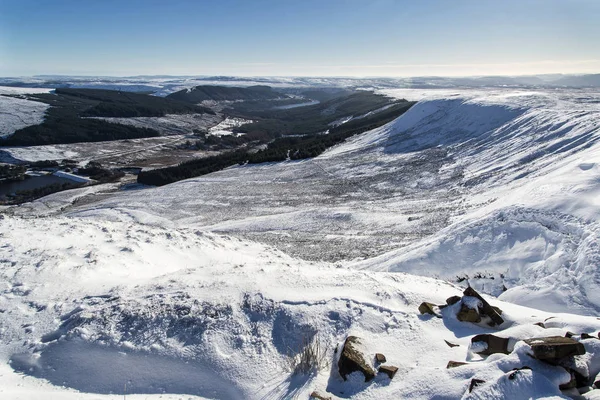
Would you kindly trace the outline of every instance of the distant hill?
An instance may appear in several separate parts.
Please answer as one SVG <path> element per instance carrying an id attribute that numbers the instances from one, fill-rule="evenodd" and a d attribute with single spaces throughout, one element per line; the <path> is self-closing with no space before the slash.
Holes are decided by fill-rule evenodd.
<path id="1" fill-rule="evenodd" d="M 564 76 L 561 78 L 550 83 L 553 85 L 559 86 L 576 87 L 600 87 L 600 74 L 589 74 L 587 75 L 572 75 Z"/>
<path id="2" fill-rule="evenodd" d="M 274 90 L 270 87 L 261 85 L 246 87 L 236 87 L 218 86 L 202 85 L 172 93 L 166 97 L 170 99 L 196 104 L 206 100 L 223 101 L 246 100 L 270 100 L 285 99 L 289 97 Z"/>
<path id="3" fill-rule="evenodd" d="M 45 103 L 50 105 L 42 124 L 29 126 L 18 130 L 11 136 L 1 141 L 0 146 L 23 146 L 68 143 L 105 141 L 160 136 L 156 130 L 123 125 L 89 117 L 161 117 L 168 114 L 193 114 L 200 113 L 215 114 L 212 110 L 208 108 L 166 98 L 137 93 L 98 89 L 81 89 L 57 88 L 53 94 L 49 93 L 33 94 L 27 95 L 28 99 Z"/>
<path id="4" fill-rule="evenodd" d="M 70 103 L 76 103 L 80 109 L 82 116 L 93 117 L 161 117 L 167 114 L 176 114 L 205 113 L 214 114 L 214 112 L 208 108 L 191 105 L 178 101 L 161 97 L 153 96 L 146 94 L 99 89 L 84 89 L 58 88 L 54 92 L 65 99 L 69 99 Z"/>

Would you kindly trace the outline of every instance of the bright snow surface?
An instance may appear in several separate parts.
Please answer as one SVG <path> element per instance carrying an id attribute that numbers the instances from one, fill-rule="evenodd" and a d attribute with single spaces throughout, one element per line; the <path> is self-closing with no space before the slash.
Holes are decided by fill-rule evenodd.
<path id="1" fill-rule="evenodd" d="M 472 334 L 494 331 L 455 320 L 452 306 L 443 310 L 444 319 L 420 316 L 416 308 L 423 300 L 439 304 L 462 289 L 450 282 L 466 276 L 477 289 L 501 298 L 488 300 L 505 311 L 500 336 L 519 338 L 600 331 L 600 321 L 593 317 L 569 314 L 595 315 L 600 307 L 597 242 L 600 115 L 600 94 L 587 91 L 393 91 L 385 92 L 395 96 L 422 100 L 403 116 L 385 126 L 352 139 L 313 160 L 238 167 L 159 188 L 123 192 L 96 200 L 88 188 L 62 192 L 9 211 L 2 223 L 0 318 L 0 356 L 9 364 L 0 369 L 2 398 L 103 398 L 124 393 L 153 394 L 197 395 L 208 398 L 306 398 L 312 390 L 343 398 L 533 398 L 563 396 L 556 386 L 570 379 L 560 369 L 534 363 L 521 342 L 512 354 L 479 359 L 467 350 Z M 367 386 L 354 375 L 345 383 L 335 373 L 333 349 L 350 333 L 362 337 L 369 353 L 381 352 L 400 370 L 392 381 L 379 377 Z M 315 334 L 328 350 L 329 365 L 310 377 L 291 374 L 287 357 Z M 600 370 L 600 340 L 585 339 L 590 377 Z M 535 368 L 509 380 L 506 373 L 525 364 Z M 473 377 L 485 380 L 485 386 L 468 394 L 468 384 Z M 478 361 L 468 366 L 445 370 L 447 361 Z M 546 330 L 533 324 L 554 315 Z M 449 348 L 444 339 L 461 346 Z"/>

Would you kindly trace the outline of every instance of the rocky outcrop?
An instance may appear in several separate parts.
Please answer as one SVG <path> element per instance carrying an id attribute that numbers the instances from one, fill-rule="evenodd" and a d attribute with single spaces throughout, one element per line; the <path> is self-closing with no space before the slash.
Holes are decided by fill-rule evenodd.
<path id="1" fill-rule="evenodd" d="M 496 307 L 491 306 L 479 293 L 472 288 L 468 286 L 463 293 L 465 296 L 474 297 L 478 299 L 481 303 L 481 310 L 480 314 L 488 316 L 491 320 L 487 325 L 494 326 L 501 325 L 504 321 L 500 314 L 502 313 L 501 310 Z"/>
<path id="2" fill-rule="evenodd" d="M 365 382 L 372 380 L 375 376 L 376 372 L 368 361 L 367 358 L 360 349 L 360 339 L 355 336 L 349 336 L 345 341 L 338 363 L 338 371 L 345 381 L 348 375 L 357 371 L 361 372 L 365 378 Z"/>
<path id="3" fill-rule="evenodd" d="M 439 306 L 429 302 L 420 303 L 419 310 L 420 314 L 429 314 L 441 318 L 439 311 L 444 308 L 460 303 L 460 308 L 457 314 L 457 319 L 464 322 L 479 323 L 483 321 L 490 326 L 497 326 L 502 324 L 505 320 L 501 317 L 502 311 L 497 307 L 491 306 L 483 297 L 472 288 L 468 287 L 463 291 L 464 297 L 452 296 L 446 299 L 446 304 Z"/>
<path id="4" fill-rule="evenodd" d="M 478 308 L 472 308 L 466 303 L 461 303 L 461 308 L 456 316 L 459 321 L 477 323 L 481 322 L 481 317 Z"/>

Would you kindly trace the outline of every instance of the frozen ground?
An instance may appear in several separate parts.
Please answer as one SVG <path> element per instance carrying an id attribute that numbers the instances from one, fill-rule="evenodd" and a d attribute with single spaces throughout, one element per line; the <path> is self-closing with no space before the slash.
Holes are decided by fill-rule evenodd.
<path id="1" fill-rule="evenodd" d="M 0 230 L 4 244 L 0 248 L 0 357 L 11 364 L 0 368 L 0 386 L 10 398 L 36 398 L 41 393 L 58 393 L 75 398 L 110 398 L 110 394 L 137 394 L 234 399 L 306 398 L 313 389 L 336 398 L 374 399 L 379 398 L 564 398 L 557 386 L 569 379 L 562 370 L 533 363 L 522 342 L 511 355 L 480 359 L 467 349 L 472 335 L 493 330 L 455 321 L 452 307 L 444 309 L 444 319 L 419 316 L 417 309 L 422 300 L 442 304 L 448 296 L 459 294 L 458 279 L 499 298 L 489 300 L 504 310 L 500 336 L 521 337 L 599 331 L 600 278 L 598 274 L 600 93 L 591 91 L 454 90 L 450 92 L 392 90 L 387 94 L 421 101 L 400 118 L 383 127 L 354 138 L 311 160 L 233 167 L 223 171 L 158 188 L 132 190 L 99 196 L 83 189 L 58 193 L 6 211 Z M 333 350 L 349 333 L 362 337 L 369 353 L 382 352 L 400 369 L 393 381 L 379 377 L 366 386 L 357 376 L 344 383 L 335 371 Z M 313 375 L 293 375 L 288 359 L 308 336 L 318 338 L 327 349 L 328 365 Z M 591 376 L 600 370 L 600 341 L 583 339 Z M 487 381 L 470 395 L 467 388 L 472 377 Z M 446 370 L 448 360 L 474 362 L 468 366 Z M 511 369 L 525 365 L 535 368 L 508 379 Z M 545 329 L 533 324 L 551 318 Z M 449 348 L 444 339 L 460 346 Z"/>

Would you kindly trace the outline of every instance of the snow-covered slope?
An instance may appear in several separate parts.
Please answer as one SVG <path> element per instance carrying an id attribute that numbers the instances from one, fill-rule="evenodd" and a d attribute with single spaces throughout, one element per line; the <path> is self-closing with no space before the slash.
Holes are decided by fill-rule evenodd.
<path id="1" fill-rule="evenodd" d="M 15 131 L 31 125 L 36 125 L 42 123 L 44 118 L 45 113 L 49 106 L 43 103 L 12 97 L 4 96 L 7 95 L 16 95 L 26 93 L 45 93 L 50 92 L 50 89 L 19 88 L 5 87 L 0 87 L 0 137 L 6 137 L 12 135 Z"/>
<path id="2" fill-rule="evenodd" d="M 557 385 L 570 379 L 568 374 L 528 359 L 526 347 L 505 358 L 489 360 L 456 370 L 444 369 L 448 361 L 474 358 L 468 349 L 471 335 L 491 330 L 455 320 L 452 307 L 444 310 L 445 319 L 420 316 L 416 308 L 424 300 L 442 304 L 448 296 L 460 294 L 460 288 L 442 281 L 399 273 L 377 273 L 353 270 L 326 263 L 303 262 L 263 245 L 189 229 L 172 229 L 120 222 L 58 217 L 35 219 L 5 217 L 2 221 L 4 246 L 0 249 L 2 284 L 0 295 L 0 360 L 0 393 L 3 398 L 104 398 L 110 395 L 160 394 L 166 399 L 178 394 L 224 399 L 307 398 L 311 390 L 328 391 L 343 398 L 430 398 L 434 395 L 455 399 L 465 395 L 472 376 L 485 379 L 490 387 L 502 395 L 513 391 L 520 398 L 561 395 Z M 600 331 L 598 319 L 545 313 L 497 301 L 507 322 L 500 334 L 518 337 Z M 366 386 L 358 375 L 344 383 L 335 373 L 334 350 L 349 334 L 361 337 L 368 352 L 385 352 L 389 363 L 401 368 L 392 382 L 382 375 Z M 303 341 L 317 339 L 326 351 L 322 367 L 316 374 L 294 374 L 290 358 L 302 348 Z M 505 373 L 525 362 L 543 371 L 538 375 L 527 374 L 507 387 Z M 584 341 L 592 357 L 600 352 L 595 340 Z M 532 324 L 555 316 L 545 329 Z M 449 348 L 444 339 L 460 346 Z M 64 387 L 58 393 L 52 385 Z"/>
<path id="3" fill-rule="evenodd" d="M 107 210 L 112 218 L 129 221 L 132 215 L 150 215 L 164 225 L 200 228 L 257 240 L 306 259 L 349 262 L 356 268 L 418 273 L 452 279 L 469 277 L 474 285 L 474 277 L 494 278 L 494 282 L 481 281 L 480 288 L 497 296 L 504 287 L 511 289 L 502 295 L 523 304 L 554 310 L 566 308 L 575 313 L 595 313 L 600 305 L 594 293 L 597 230 L 600 150 L 600 93 L 591 91 L 564 91 L 466 90 L 462 92 L 389 90 L 385 94 L 422 100 L 398 119 L 385 126 L 355 137 L 312 160 L 238 167 L 159 188 L 124 193 L 99 201 L 87 198 L 84 206 L 66 207 L 69 215 L 96 217 Z M 36 211 L 41 204 L 52 204 L 51 209 L 68 206 L 59 193 L 34 204 Z M 539 279 L 540 275 L 551 276 L 555 301 L 547 302 L 548 282 Z M 32 208 L 24 206 L 24 213 L 32 212 Z"/>
<path id="4" fill-rule="evenodd" d="M 370 146 L 382 152 L 414 151 L 432 145 L 446 147 L 463 172 L 462 184 L 468 188 L 463 197 L 468 209 L 463 215 L 455 217 L 455 224 L 428 239 L 357 264 L 359 268 L 409 272 L 443 277 L 447 279 L 471 278 L 471 282 L 487 292 L 497 295 L 508 289 L 500 298 L 548 310 L 569 310 L 574 312 L 595 314 L 600 307 L 597 261 L 600 256 L 597 246 L 599 212 L 597 196 L 599 172 L 596 165 L 600 160 L 600 95 L 595 93 L 549 92 L 535 93 L 507 92 L 466 92 L 458 98 L 426 99 L 413 108 L 403 117 L 386 127 L 366 134 L 330 152 L 363 151 Z M 391 92 L 402 98 L 406 91 Z"/>

